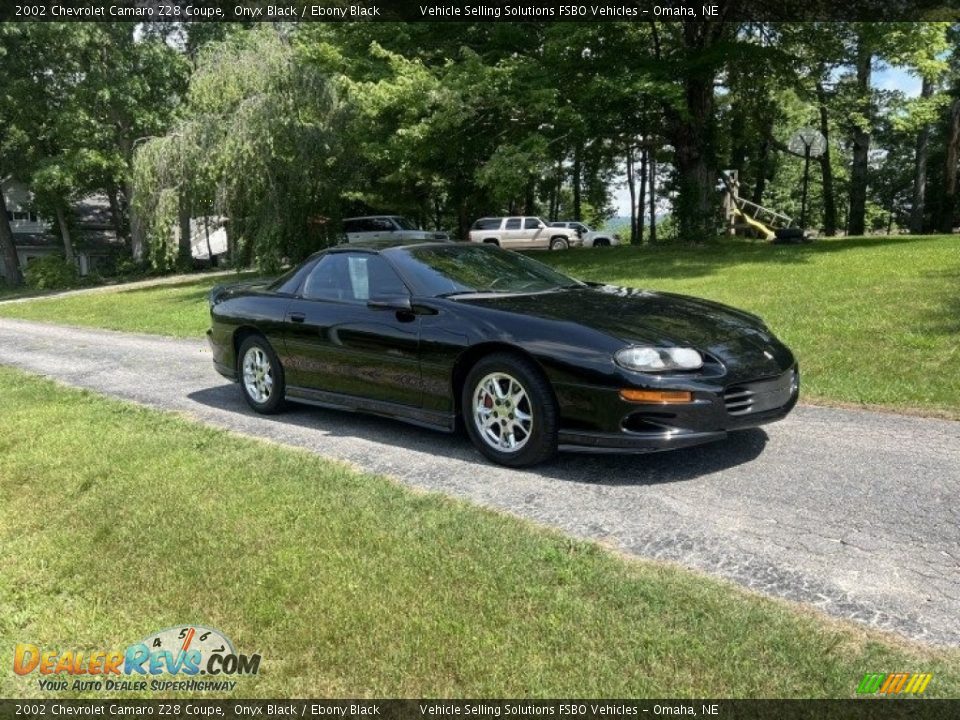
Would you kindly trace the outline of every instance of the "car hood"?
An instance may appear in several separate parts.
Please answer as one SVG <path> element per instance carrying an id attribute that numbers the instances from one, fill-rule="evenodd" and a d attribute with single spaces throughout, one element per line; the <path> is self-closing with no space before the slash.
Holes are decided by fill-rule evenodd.
<path id="1" fill-rule="evenodd" d="M 688 346 L 711 354 L 731 369 L 737 368 L 752 375 L 776 374 L 793 364 L 793 357 L 789 350 L 779 342 L 756 316 L 718 303 L 686 296 L 605 285 L 595 285 L 549 293 L 462 298 L 463 302 L 498 310 L 577 324 L 607 334 L 628 344 L 646 344 L 658 346 Z"/>

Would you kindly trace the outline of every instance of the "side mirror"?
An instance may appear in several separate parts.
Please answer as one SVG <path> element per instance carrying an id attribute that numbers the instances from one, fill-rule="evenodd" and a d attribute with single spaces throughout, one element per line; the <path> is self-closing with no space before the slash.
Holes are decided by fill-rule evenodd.
<path id="1" fill-rule="evenodd" d="M 547 226 L 543 223 L 539 223 L 538 226 L 539 229 L 546 229 Z"/>
<path id="2" fill-rule="evenodd" d="M 382 310 L 405 311 L 409 312 L 413 310 L 409 295 L 384 295 L 368 298 L 367 306 L 372 309 Z"/>

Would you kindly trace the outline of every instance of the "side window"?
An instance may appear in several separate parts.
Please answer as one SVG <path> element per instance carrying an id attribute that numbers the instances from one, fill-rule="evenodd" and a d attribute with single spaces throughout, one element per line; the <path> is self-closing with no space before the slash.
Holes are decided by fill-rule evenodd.
<path id="1" fill-rule="evenodd" d="M 501 222 L 501 218 L 483 218 L 476 221 L 474 225 L 474 229 L 483 230 L 499 230 Z"/>
<path id="2" fill-rule="evenodd" d="M 305 281 L 301 293 L 304 298 L 323 300 L 348 300 L 349 289 L 348 284 L 346 256 L 342 254 L 331 254 L 325 256 L 319 261 Z"/>
<path id="3" fill-rule="evenodd" d="M 538 229 L 540 225 L 540 222 L 538 218 L 525 218 L 524 223 L 524 229 Z"/>
<path id="4" fill-rule="evenodd" d="M 550 227 L 562 228 L 566 228 L 566 223 L 562 222 L 552 222 L 551 224 L 550 222 Z"/>
<path id="5" fill-rule="evenodd" d="M 409 295 L 409 291 L 388 262 L 378 255 L 365 255 L 350 258 L 351 262 L 357 261 L 358 265 L 357 270 L 358 275 L 362 274 L 364 281 L 362 285 L 354 285 L 358 300 L 366 301 L 371 297 L 388 297 Z M 359 294 L 361 290 L 366 291 L 363 297 Z M 362 269 L 359 267 L 362 261 Z"/>
<path id="6" fill-rule="evenodd" d="M 371 226 L 371 230 L 381 232 L 389 232 L 395 229 L 392 221 L 386 218 L 373 218 L 370 220 Z"/>
<path id="7" fill-rule="evenodd" d="M 520 218 L 508 218 L 505 225 L 505 230 L 516 230 L 521 228 L 521 222 Z"/>
<path id="8" fill-rule="evenodd" d="M 307 299 L 355 302 L 365 302 L 372 296 L 391 296 L 408 294 L 407 289 L 395 272 L 384 259 L 376 255 L 364 253 L 334 253 L 324 257 L 317 265 L 305 281 L 302 296 Z"/>
<path id="9" fill-rule="evenodd" d="M 349 220 L 344 223 L 344 233 L 353 233 L 360 232 L 362 228 L 362 221 L 358 220 Z"/>

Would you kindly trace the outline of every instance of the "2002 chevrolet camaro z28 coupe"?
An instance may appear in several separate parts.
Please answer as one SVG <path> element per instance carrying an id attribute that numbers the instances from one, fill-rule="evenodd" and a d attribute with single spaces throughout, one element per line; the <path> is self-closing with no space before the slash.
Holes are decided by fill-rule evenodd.
<path id="1" fill-rule="evenodd" d="M 724 438 L 728 432 L 784 418 L 797 402 L 800 375 L 793 355 L 755 315 L 711 302 L 689 297 L 577 281 L 527 257 L 491 245 L 423 242 L 389 246 L 341 246 L 319 252 L 275 281 L 216 287 L 209 295 L 212 326 L 208 333 L 216 370 L 238 383 L 247 402 L 258 413 L 275 413 L 289 400 L 386 416 L 445 431 L 454 431 L 460 420 L 475 445 L 489 459 L 508 466 L 527 466 L 546 460 L 560 450 L 599 452 L 650 452 L 691 446 Z"/>

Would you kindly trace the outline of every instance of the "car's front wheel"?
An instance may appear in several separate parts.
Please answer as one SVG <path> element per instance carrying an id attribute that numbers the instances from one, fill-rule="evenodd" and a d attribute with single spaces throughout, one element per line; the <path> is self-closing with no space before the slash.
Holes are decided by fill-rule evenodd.
<path id="1" fill-rule="evenodd" d="M 556 251 L 565 250 L 569 248 L 569 243 L 567 239 L 562 237 L 555 237 L 551 239 L 549 249 Z"/>
<path id="2" fill-rule="evenodd" d="M 504 353 L 498 353 L 482 359 L 472 368 L 465 381 L 461 401 L 463 418 L 469 437 L 482 454 L 495 462 L 512 467 L 522 467 L 536 464 L 551 458 L 557 451 L 558 412 L 551 388 L 540 370 L 530 361 L 520 356 Z"/>
<path id="3" fill-rule="evenodd" d="M 283 408 L 285 387 L 283 369 L 276 354 L 268 341 L 261 335 L 248 336 L 242 343 L 238 353 L 238 373 L 242 392 L 247 403 L 258 413 L 271 414 L 278 412 Z"/>

